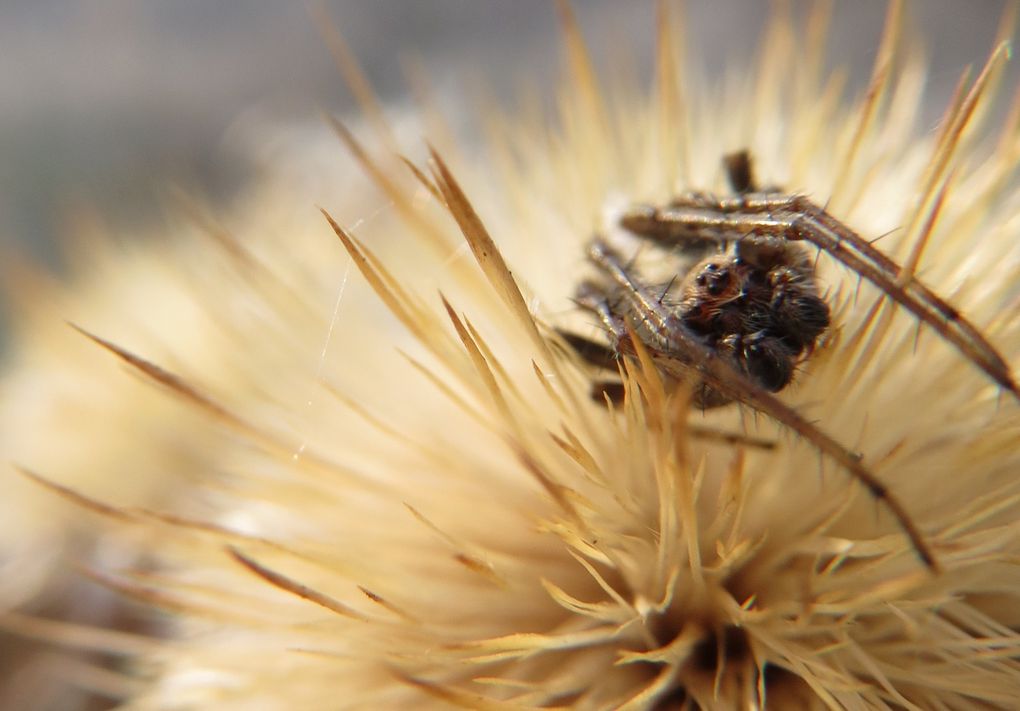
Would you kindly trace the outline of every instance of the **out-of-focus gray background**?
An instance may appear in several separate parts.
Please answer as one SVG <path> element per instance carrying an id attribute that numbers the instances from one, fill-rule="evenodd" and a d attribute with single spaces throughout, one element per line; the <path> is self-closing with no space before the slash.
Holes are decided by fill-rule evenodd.
<path id="1" fill-rule="evenodd" d="M 160 219 L 160 190 L 168 183 L 183 184 L 214 201 L 227 198 L 254 172 L 245 141 L 236 139 L 246 117 L 258 116 L 277 124 L 317 122 L 321 108 L 340 113 L 354 106 L 307 6 L 316 0 L 0 0 L 0 268 L 6 255 L 18 250 L 61 269 L 58 246 L 69 214 L 82 203 L 92 206 L 110 222 L 123 227 Z M 522 83 L 549 90 L 560 61 L 559 23 L 553 0 L 323 0 L 384 102 L 406 96 L 401 57 L 420 56 L 436 86 L 483 79 L 487 92 L 509 104 Z M 909 11 L 932 56 L 928 117 L 932 128 L 964 64 L 983 62 L 1007 0 L 920 0 Z M 691 51 L 710 78 L 754 53 L 772 4 L 766 0 L 687 0 L 685 18 Z M 638 69 L 648 71 L 654 49 L 654 0 L 574 0 L 575 8 L 594 54 L 603 65 L 621 56 L 632 56 Z M 836 2 L 830 63 L 850 65 L 857 90 L 866 82 L 886 11 L 886 0 Z M 0 639 L 0 677 L 21 665 L 26 650 L 20 647 L 4 648 Z M 807 2 L 791 0 L 798 14 L 806 11 Z M 0 347 L 4 343 L 3 311 L 0 307 Z"/>
<path id="2" fill-rule="evenodd" d="M 228 195 L 246 176 L 245 158 L 229 139 L 236 118 L 252 112 L 279 120 L 308 120 L 324 108 L 341 112 L 352 104 L 305 2 L 270 0 L 2 0 L 0 6 L 0 258 L 12 246 L 51 261 L 69 206 L 85 202 L 120 224 L 147 219 L 157 204 L 158 188 L 168 182 L 183 183 L 215 199 Z M 559 51 L 557 15 L 552 0 L 327 0 L 326 5 L 383 99 L 405 94 L 400 58 L 407 55 L 423 56 L 430 75 L 438 81 L 484 76 L 491 92 L 508 97 L 523 80 L 547 85 Z M 933 60 L 933 107 L 942 105 L 963 64 L 982 61 L 993 39 L 1005 0 L 924 0 L 909 10 L 928 41 Z M 729 55 L 743 57 L 754 51 L 771 3 L 760 0 L 693 0 L 687 3 L 688 34 L 708 72 L 722 71 Z M 646 64 L 653 50 L 653 1 L 576 0 L 575 7 L 594 52 L 607 62 L 621 50 Z M 886 7 L 884 0 L 837 3 L 831 57 L 852 66 L 858 87 L 866 78 L 879 38 Z"/>

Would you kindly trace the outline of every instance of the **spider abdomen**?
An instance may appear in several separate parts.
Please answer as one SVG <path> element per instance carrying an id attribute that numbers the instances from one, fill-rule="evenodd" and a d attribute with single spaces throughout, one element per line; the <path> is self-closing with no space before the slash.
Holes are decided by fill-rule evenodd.
<path id="1" fill-rule="evenodd" d="M 683 281 L 677 315 L 684 326 L 726 357 L 742 372 L 769 392 L 777 392 L 787 386 L 792 379 L 797 361 L 805 351 L 809 353 L 829 324 L 829 307 L 821 297 L 810 264 L 796 245 L 783 244 L 770 240 L 750 240 L 754 248 L 739 244 L 726 253 L 713 255 L 701 261 L 688 271 Z"/>
<path id="2" fill-rule="evenodd" d="M 770 392 L 778 392 L 787 386 L 792 379 L 794 371 L 794 355 L 779 338 L 761 331 L 747 336 L 729 336 L 724 343 L 723 351 L 728 352 L 739 365 L 742 371 Z"/>
<path id="3" fill-rule="evenodd" d="M 814 294 L 794 293 L 783 290 L 777 292 L 773 299 L 772 310 L 778 332 L 782 334 L 784 341 L 798 354 L 806 350 L 810 352 L 817 340 L 828 327 L 830 322 L 829 309 L 825 302 Z"/>

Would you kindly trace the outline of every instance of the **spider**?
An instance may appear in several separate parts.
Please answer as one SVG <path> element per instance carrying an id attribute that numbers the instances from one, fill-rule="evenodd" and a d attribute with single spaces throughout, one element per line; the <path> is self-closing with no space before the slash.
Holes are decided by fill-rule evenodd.
<path id="1" fill-rule="evenodd" d="M 700 191 L 682 194 L 663 207 L 637 205 L 624 212 L 618 223 L 624 233 L 698 261 L 681 274 L 674 273 L 665 286 L 656 288 L 603 236 L 596 236 L 588 248 L 588 257 L 597 270 L 599 278 L 583 282 L 577 290 L 576 303 L 598 317 L 610 341 L 608 346 L 567 331 L 560 334 L 583 359 L 600 369 L 617 370 L 617 358 L 636 358 L 640 349 L 646 351 L 662 374 L 691 388 L 693 401 L 704 409 L 739 402 L 765 414 L 800 435 L 856 477 L 894 516 L 922 562 L 933 571 L 938 569 L 932 550 L 904 508 L 856 454 L 773 395 L 790 384 L 798 364 L 809 357 L 830 324 L 830 313 L 819 286 L 808 245 L 823 251 L 858 274 L 934 330 L 993 381 L 1020 400 L 1020 390 L 1002 356 L 969 320 L 915 277 L 901 278 L 902 268 L 858 234 L 804 196 L 757 186 L 748 150 L 724 156 L 724 166 L 734 197 L 717 197 Z M 597 381 L 592 396 L 612 403 L 624 395 L 620 382 Z"/>

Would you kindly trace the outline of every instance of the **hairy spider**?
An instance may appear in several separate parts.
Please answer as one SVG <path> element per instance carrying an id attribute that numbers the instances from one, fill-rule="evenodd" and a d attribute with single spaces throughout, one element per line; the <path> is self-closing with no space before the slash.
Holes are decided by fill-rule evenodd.
<path id="1" fill-rule="evenodd" d="M 669 276 L 665 286 L 656 287 L 603 236 L 594 238 L 587 253 L 599 276 L 580 285 L 576 302 L 598 317 L 610 340 L 609 347 L 572 333 L 561 333 L 582 358 L 597 367 L 616 370 L 618 357 L 636 357 L 639 348 L 647 352 L 662 374 L 691 388 L 696 405 L 711 409 L 737 400 L 769 416 L 799 434 L 846 469 L 892 512 L 925 566 L 937 568 L 932 551 L 904 509 L 857 455 L 773 395 L 789 384 L 799 363 L 809 357 L 830 322 L 829 308 L 821 294 L 809 245 L 829 254 L 928 325 L 996 383 L 1020 399 L 1020 391 L 1004 359 L 975 326 L 957 310 L 889 258 L 855 232 L 803 196 L 757 187 L 748 151 L 740 151 L 723 159 L 734 197 L 720 197 L 698 192 L 685 193 L 663 207 L 639 205 L 626 210 L 618 224 L 628 235 L 670 249 L 689 261 L 689 269 Z M 592 395 L 613 401 L 623 395 L 619 382 L 597 382 Z"/>

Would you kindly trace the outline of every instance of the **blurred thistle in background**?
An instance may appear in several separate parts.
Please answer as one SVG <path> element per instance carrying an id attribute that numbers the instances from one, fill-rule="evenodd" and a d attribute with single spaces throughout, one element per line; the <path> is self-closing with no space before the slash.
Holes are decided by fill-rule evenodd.
<path id="1" fill-rule="evenodd" d="M 364 115 L 318 130 L 261 114 L 238 124 L 260 175 L 221 207 L 177 194 L 171 215 L 116 245 L 103 225 L 78 218 L 63 286 L 26 265 L 5 275 L 17 318 L 2 389 L 0 440 L 10 460 L 0 525 L 6 708 L 74 708 L 72 688 L 146 708 L 629 707 L 931 707 L 1006 706 L 1020 694 L 1017 539 L 1018 407 L 940 339 L 915 320 L 822 255 L 818 272 L 830 291 L 837 326 L 782 397 L 864 456 L 928 535 L 944 572 L 925 572 L 887 512 L 803 441 L 735 406 L 702 415 L 663 385 L 654 369 L 632 367 L 628 405 L 614 414 L 588 400 L 589 374 L 552 334 L 552 326 L 599 333 L 571 304 L 587 242 L 614 200 L 662 202 L 682 189 L 724 190 L 719 157 L 747 146 L 767 183 L 805 192 L 902 261 L 927 233 L 921 277 L 980 324 L 1012 364 L 1020 353 L 1016 113 L 995 124 L 1005 57 L 989 20 L 987 71 L 943 92 L 948 77 L 927 65 L 917 41 L 932 42 L 894 3 L 885 30 L 854 31 L 853 17 L 819 2 L 793 18 L 778 10 L 762 33 L 749 8 L 729 4 L 707 16 L 589 8 L 600 73 L 564 5 L 566 60 L 560 84 L 508 33 L 495 32 L 488 62 L 519 58 L 532 94 L 511 108 L 434 96 L 415 72 L 416 109 L 384 78 L 385 124 L 362 96 Z M 846 89 L 847 72 L 827 67 L 864 36 L 877 48 L 866 90 Z M 693 438 L 687 418 L 701 426 L 751 433 L 777 444 L 771 451 Z M 921 93 L 928 79 L 949 106 L 935 132 Z M 543 3 L 524 23 L 538 48 L 555 14 Z M 356 3 L 336 11 L 352 40 L 361 34 Z M 457 67 L 479 50 L 468 42 L 445 58 Z M 474 37 L 444 20 L 447 38 Z M 356 44 L 354 51 L 370 68 L 375 54 Z M 419 177 L 393 155 L 406 153 Z"/>

